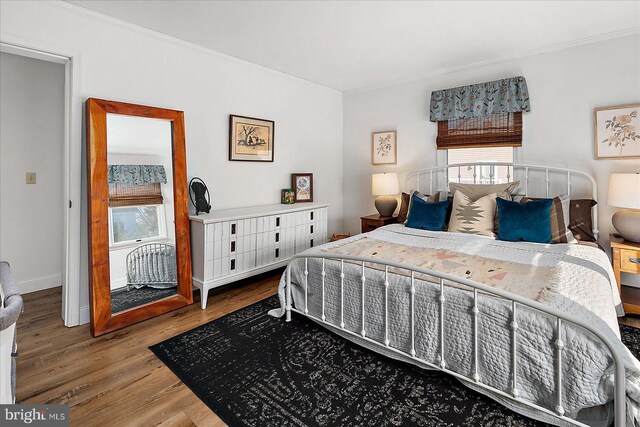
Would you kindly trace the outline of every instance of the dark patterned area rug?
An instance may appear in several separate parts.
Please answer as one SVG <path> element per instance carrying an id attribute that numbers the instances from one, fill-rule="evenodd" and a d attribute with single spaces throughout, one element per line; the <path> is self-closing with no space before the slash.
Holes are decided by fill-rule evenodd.
<path id="1" fill-rule="evenodd" d="M 360 426 L 364 425 L 477 426 L 539 426 L 543 424 L 517 414 L 486 397 L 465 387 L 454 378 L 439 372 L 422 370 L 409 364 L 392 360 L 347 341 L 301 316 L 294 314 L 290 323 L 267 316 L 267 310 L 278 305 L 276 296 L 265 300 L 155 345 L 150 348 L 187 386 L 230 426 Z M 621 326 L 623 339 L 637 357 L 640 353 L 640 330 Z"/>

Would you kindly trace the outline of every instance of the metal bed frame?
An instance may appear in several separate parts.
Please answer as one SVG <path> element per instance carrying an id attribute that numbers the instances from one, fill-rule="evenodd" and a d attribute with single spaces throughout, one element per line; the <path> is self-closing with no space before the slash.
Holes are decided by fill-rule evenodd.
<path id="1" fill-rule="evenodd" d="M 177 286 L 177 276 L 175 248 L 172 244 L 156 243 L 148 243 L 137 247 L 126 255 L 127 280 L 126 288 L 128 291 L 132 287 L 147 286 L 152 287 L 169 288 Z M 167 267 L 167 271 L 160 271 L 159 267 L 149 262 L 151 257 L 161 258 L 166 261 Z M 144 256 L 144 262 L 139 258 Z"/>
<path id="2" fill-rule="evenodd" d="M 563 324 L 571 324 L 590 332 L 604 344 L 611 354 L 614 364 L 614 405 L 615 427 L 626 426 L 625 373 L 622 355 L 608 337 L 579 319 L 540 303 L 481 283 L 439 272 L 389 260 L 357 256 L 301 253 L 293 256 L 290 263 L 304 259 L 304 307 L 293 307 L 291 276 L 291 268 L 286 270 L 285 299 L 286 322 L 291 321 L 291 313 L 294 312 L 363 340 L 373 345 L 410 359 L 420 366 L 442 371 L 506 398 L 520 403 L 564 422 L 582 426 L 586 425 L 564 415 L 563 398 L 563 350 L 565 345 L 562 334 Z M 518 329 L 517 312 L 521 305 L 546 314 L 555 318 L 555 341 L 549 350 L 555 352 L 556 404 L 553 408 L 542 407 L 519 396 L 517 371 L 518 357 Z M 507 373 L 511 387 L 507 393 L 482 382 L 478 366 L 478 316 L 482 309 L 478 304 L 478 292 L 502 299 L 510 305 L 512 317 L 510 325 L 511 347 L 511 373 Z M 448 369 L 446 360 L 445 313 L 445 287 L 461 286 L 473 291 L 473 372 L 470 377 Z M 439 283 L 439 363 L 435 364 L 416 356 L 415 345 L 415 310 L 416 273 L 435 277 Z M 409 273 L 410 278 L 411 348 L 408 352 L 390 346 L 388 331 L 389 306 L 388 301 L 389 279 L 389 268 L 401 269 Z M 505 163 L 473 163 L 450 166 L 431 168 L 409 173 L 406 178 L 406 182 L 416 176 L 416 189 L 420 190 L 420 175 L 429 175 L 430 193 L 433 192 L 434 175 L 444 170 L 448 181 L 448 169 L 469 166 L 474 167 L 474 181 L 478 165 L 508 166 L 507 181 L 512 177 L 513 171 L 523 169 L 525 194 L 528 195 L 529 170 L 541 170 L 545 172 L 547 196 L 549 192 L 550 174 L 559 172 L 566 177 L 568 194 L 571 195 L 571 177 L 576 174 L 585 177 L 591 183 L 593 199 L 597 197 L 596 181 L 585 172 L 563 168 Z M 384 273 L 384 342 L 368 338 L 365 322 L 366 263 L 379 265 Z M 344 304 L 345 262 L 359 265 L 362 298 L 360 302 L 362 314 L 360 331 L 345 330 L 344 315 Z M 340 262 L 340 324 L 332 324 L 325 318 L 325 263 L 327 262 Z M 321 260 L 321 300 L 321 317 L 310 314 L 308 308 L 308 259 Z M 597 212 L 594 212 L 594 232 L 597 233 Z M 490 182 L 494 182 L 494 176 L 490 176 Z M 455 286 L 444 281 L 454 282 Z"/>

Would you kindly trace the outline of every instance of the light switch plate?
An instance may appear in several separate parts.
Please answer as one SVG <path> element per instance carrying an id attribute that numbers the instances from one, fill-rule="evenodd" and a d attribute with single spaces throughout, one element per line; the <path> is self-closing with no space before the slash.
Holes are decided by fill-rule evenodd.
<path id="1" fill-rule="evenodd" d="M 36 184 L 36 173 L 34 172 L 27 172 L 26 175 L 26 184 Z"/>

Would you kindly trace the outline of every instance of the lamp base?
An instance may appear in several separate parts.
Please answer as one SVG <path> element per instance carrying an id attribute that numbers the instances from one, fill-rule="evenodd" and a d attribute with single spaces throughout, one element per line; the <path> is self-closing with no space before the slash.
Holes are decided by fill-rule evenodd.
<path id="1" fill-rule="evenodd" d="M 381 216 L 392 216 L 398 204 L 397 199 L 393 196 L 378 196 L 375 200 L 375 206 Z"/>
<path id="2" fill-rule="evenodd" d="M 623 209 L 616 211 L 612 218 L 612 224 L 617 231 L 625 240 L 636 243 L 640 242 L 640 210 L 632 209 Z"/>

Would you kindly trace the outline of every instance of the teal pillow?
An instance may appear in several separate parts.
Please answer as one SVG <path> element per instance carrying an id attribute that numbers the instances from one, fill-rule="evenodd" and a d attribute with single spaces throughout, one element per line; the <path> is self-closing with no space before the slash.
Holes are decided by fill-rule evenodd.
<path id="1" fill-rule="evenodd" d="M 447 200 L 440 202 L 435 202 L 431 203 L 413 194 L 411 202 L 411 207 L 404 226 L 432 231 L 441 231 L 444 229 L 450 202 Z"/>
<path id="2" fill-rule="evenodd" d="M 535 200 L 523 203 L 496 198 L 498 217 L 498 239 L 506 241 L 523 241 L 539 243 L 551 243 L 551 230 L 550 211 L 553 203 L 553 199 L 543 199 Z"/>

